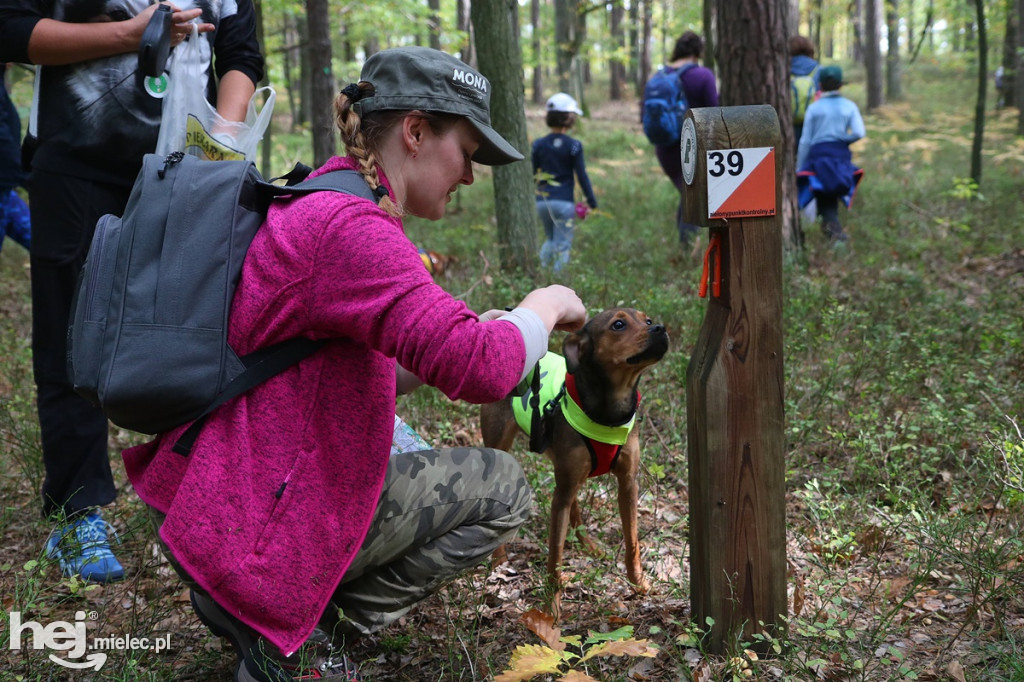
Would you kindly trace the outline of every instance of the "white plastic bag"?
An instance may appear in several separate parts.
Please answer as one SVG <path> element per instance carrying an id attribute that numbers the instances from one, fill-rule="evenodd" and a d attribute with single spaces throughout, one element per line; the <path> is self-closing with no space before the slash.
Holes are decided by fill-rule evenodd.
<path id="1" fill-rule="evenodd" d="M 208 42 L 199 35 L 198 28 L 195 24 L 190 39 L 178 45 L 169 58 L 169 78 L 168 89 L 163 101 L 161 124 L 155 152 L 160 155 L 180 151 L 209 160 L 255 160 L 258 145 L 268 127 L 276 98 L 276 93 L 269 85 L 256 90 L 249 102 L 245 122 L 229 121 L 220 116 L 206 98 L 206 71 L 210 60 Z M 265 93 L 267 98 L 257 114 L 256 106 Z"/>

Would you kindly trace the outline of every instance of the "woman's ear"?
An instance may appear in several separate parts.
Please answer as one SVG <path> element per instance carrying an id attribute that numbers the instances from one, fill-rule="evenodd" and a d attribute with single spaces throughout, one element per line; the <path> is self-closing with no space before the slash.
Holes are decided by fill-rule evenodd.
<path id="1" fill-rule="evenodd" d="M 410 153 L 416 153 L 422 141 L 427 124 L 424 118 L 411 113 L 403 119 L 403 142 Z"/>

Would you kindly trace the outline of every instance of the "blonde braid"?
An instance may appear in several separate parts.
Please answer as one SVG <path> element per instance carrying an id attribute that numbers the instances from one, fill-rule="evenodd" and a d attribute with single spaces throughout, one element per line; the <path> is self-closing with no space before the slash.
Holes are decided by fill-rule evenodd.
<path id="1" fill-rule="evenodd" d="M 377 190 L 381 183 L 378 175 L 376 155 L 366 142 L 361 117 L 351 107 L 352 102 L 346 94 L 339 93 L 334 102 L 335 121 L 348 154 L 352 155 L 358 163 L 360 172 L 372 190 Z M 394 203 L 389 195 L 385 195 L 379 202 L 378 206 L 389 215 L 401 219 L 404 215 L 404 211 Z M 360 90 L 372 90 L 372 86 L 367 83 L 359 83 Z"/>

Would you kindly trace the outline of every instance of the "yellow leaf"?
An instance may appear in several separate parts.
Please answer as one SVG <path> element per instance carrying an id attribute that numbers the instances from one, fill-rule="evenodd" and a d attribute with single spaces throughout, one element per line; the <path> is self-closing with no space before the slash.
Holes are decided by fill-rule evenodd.
<path id="1" fill-rule="evenodd" d="M 547 647 L 536 645 L 523 645 L 516 648 L 511 657 L 508 669 L 495 678 L 495 682 L 519 682 L 543 673 L 556 673 L 563 660 L 560 653 Z"/>
<path id="2" fill-rule="evenodd" d="M 581 660 L 585 661 L 598 656 L 632 656 L 655 657 L 658 652 L 657 647 L 649 644 L 647 640 L 630 639 L 603 642 L 589 649 Z"/>

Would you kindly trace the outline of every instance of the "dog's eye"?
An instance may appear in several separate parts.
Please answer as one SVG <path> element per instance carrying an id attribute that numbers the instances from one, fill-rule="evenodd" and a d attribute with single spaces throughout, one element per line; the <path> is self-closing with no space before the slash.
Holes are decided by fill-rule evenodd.
<path id="1" fill-rule="evenodd" d="M 649 326 L 653 324 L 651 319 L 647 318 L 649 319 L 646 319 L 646 325 Z"/>
<path id="2" fill-rule="evenodd" d="M 610 327 L 614 330 L 621 330 L 626 327 L 626 323 L 620 319 L 616 319 Z"/>

